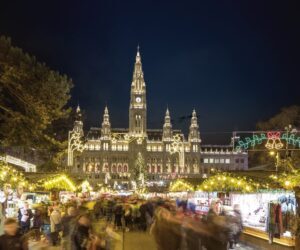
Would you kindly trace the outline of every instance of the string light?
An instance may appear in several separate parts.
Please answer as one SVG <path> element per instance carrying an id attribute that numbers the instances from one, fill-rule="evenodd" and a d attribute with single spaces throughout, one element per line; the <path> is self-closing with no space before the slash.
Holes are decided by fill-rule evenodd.
<path id="1" fill-rule="evenodd" d="M 288 173 L 282 173 L 278 175 L 271 175 L 270 178 L 279 186 L 285 189 L 291 190 L 295 188 L 300 186 L 300 171 L 296 170 L 294 170 Z"/>
<path id="2" fill-rule="evenodd" d="M 12 188 L 16 188 L 21 185 L 26 188 L 26 187 L 30 186 L 28 184 L 28 182 L 23 175 L 23 174 L 16 170 L 11 166 L 6 163 L 8 162 L 0 161 L 0 187 L 4 187 L 6 184 L 10 184 Z M 34 185 L 31 186 L 34 188 Z"/>
<path id="3" fill-rule="evenodd" d="M 244 177 L 239 177 L 231 176 L 230 174 L 226 173 L 217 173 L 217 174 L 210 177 L 197 187 L 196 190 L 202 190 L 207 192 L 222 191 L 230 191 L 249 192 L 253 192 L 258 189 L 259 185 L 259 184 L 248 178 Z"/>
<path id="4" fill-rule="evenodd" d="M 45 189 L 49 190 L 54 189 L 64 190 L 73 191 L 73 192 L 76 191 L 76 187 L 73 182 L 73 181 L 69 179 L 65 174 L 58 176 L 48 181 L 45 181 L 43 185 Z"/>
<path id="5" fill-rule="evenodd" d="M 192 191 L 194 191 L 194 187 L 192 185 L 185 181 L 180 179 L 176 180 L 176 181 L 171 183 L 169 189 L 169 191 L 174 192 Z"/>

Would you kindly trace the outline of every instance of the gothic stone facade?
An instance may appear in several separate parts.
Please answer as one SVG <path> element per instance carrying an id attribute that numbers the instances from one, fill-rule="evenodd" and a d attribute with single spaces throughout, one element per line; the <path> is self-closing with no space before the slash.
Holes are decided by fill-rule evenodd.
<path id="1" fill-rule="evenodd" d="M 163 129 L 147 129 L 147 112 L 146 89 L 142 67 L 140 51 L 138 51 L 136 57 L 130 94 L 129 117 L 129 129 L 115 129 L 111 128 L 109 113 L 107 106 L 105 108 L 101 127 L 92 127 L 85 137 L 86 138 L 85 149 L 83 153 L 75 155 L 72 171 L 79 174 L 84 174 L 92 178 L 99 179 L 105 178 L 108 174 L 112 180 L 124 180 L 129 179 L 130 173 L 130 168 L 134 166 L 138 154 L 141 153 L 148 170 L 148 175 L 150 179 L 157 180 L 181 177 L 202 177 L 203 173 L 207 172 L 204 168 L 204 162 L 200 160 L 201 151 L 200 144 L 201 143 L 196 111 L 193 109 L 188 138 L 186 139 L 181 131 L 172 129 L 170 113 L 168 109 L 166 110 Z M 75 120 L 74 129 L 81 130 L 83 125 L 80 119 Z M 77 108 L 78 117 L 80 117 L 80 107 Z"/>

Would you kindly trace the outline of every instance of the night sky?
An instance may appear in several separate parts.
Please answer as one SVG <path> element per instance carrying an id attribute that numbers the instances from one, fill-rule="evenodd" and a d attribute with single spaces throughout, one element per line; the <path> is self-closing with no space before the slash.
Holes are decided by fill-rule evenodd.
<path id="1" fill-rule="evenodd" d="M 179 122 L 178 117 L 189 115 L 194 107 L 198 114 L 203 143 L 229 143 L 230 131 L 254 129 L 256 122 L 274 115 L 282 107 L 300 103 L 300 76 L 299 72 L 300 44 L 300 16 L 297 1 L 198 1 L 150 1 L 142 0 L 136 1 L 114 0 L 74 1 L 61 0 L 41 1 L 11 1 L 0 2 L 0 35 L 11 36 L 13 44 L 34 55 L 52 68 L 70 76 L 74 82 L 71 105 L 76 106 L 78 102 L 86 112 L 86 127 L 100 125 L 105 104 L 108 103 L 113 127 L 128 127 L 128 112 L 130 87 L 137 45 L 140 44 L 145 80 L 147 85 L 148 117 L 148 127 L 161 128 L 166 107 L 168 105 L 174 122 L 173 127 L 187 129 L 190 121 Z"/>

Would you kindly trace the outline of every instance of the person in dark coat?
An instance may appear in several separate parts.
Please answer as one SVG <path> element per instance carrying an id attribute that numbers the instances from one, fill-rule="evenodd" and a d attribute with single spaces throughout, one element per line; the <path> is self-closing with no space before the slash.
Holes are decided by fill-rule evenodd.
<path id="1" fill-rule="evenodd" d="M 26 249 L 25 246 L 24 242 L 21 235 L 18 231 L 18 224 L 16 220 L 12 218 L 8 218 L 4 223 L 4 234 L 0 236 L 0 250 L 22 250 Z"/>
<path id="2" fill-rule="evenodd" d="M 33 229 L 35 229 L 40 230 L 43 225 L 43 218 L 42 213 L 40 209 L 36 209 L 34 214 L 33 217 Z"/>
<path id="3" fill-rule="evenodd" d="M 89 249 L 91 245 L 90 232 L 90 222 L 89 218 L 85 215 L 81 215 L 78 220 L 71 238 L 72 240 L 72 250 L 85 250 Z"/>
<path id="4" fill-rule="evenodd" d="M 64 250 L 71 250 L 71 236 L 73 231 L 75 227 L 76 219 L 75 221 L 76 213 L 76 209 L 73 207 L 69 207 L 67 211 L 67 214 L 63 216 L 61 221 L 62 227 L 62 245 Z"/>

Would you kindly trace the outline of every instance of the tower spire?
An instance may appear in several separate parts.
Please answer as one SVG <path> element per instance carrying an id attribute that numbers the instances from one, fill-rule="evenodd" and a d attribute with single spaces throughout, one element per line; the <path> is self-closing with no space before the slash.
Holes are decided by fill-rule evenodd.
<path id="1" fill-rule="evenodd" d="M 140 47 L 138 44 L 136 58 L 134 66 L 131 88 L 130 106 L 129 113 L 129 132 L 131 135 L 142 136 L 146 137 L 147 126 L 146 111 L 147 113 L 146 96 L 146 85 L 144 79 L 144 74 L 142 68 L 141 56 L 140 51 Z"/>
<path id="2" fill-rule="evenodd" d="M 101 138 L 105 139 L 110 138 L 111 134 L 111 126 L 109 117 L 109 113 L 107 105 L 106 105 L 104 110 L 102 126 L 101 131 Z"/>
<path id="3" fill-rule="evenodd" d="M 166 141 L 171 140 L 173 135 L 172 128 L 171 119 L 168 107 L 167 107 L 165 115 L 165 119 L 163 127 L 163 140 Z"/>
<path id="4" fill-rule="evenodd" d="M 191 123 L 189 131 L 189 140 L 192 142 L 199 142 L 201 141 L 200 138 L 199 126 L 198 124 L 197 115 L 195 109 L 193 109 L 191 120 Z"/>

